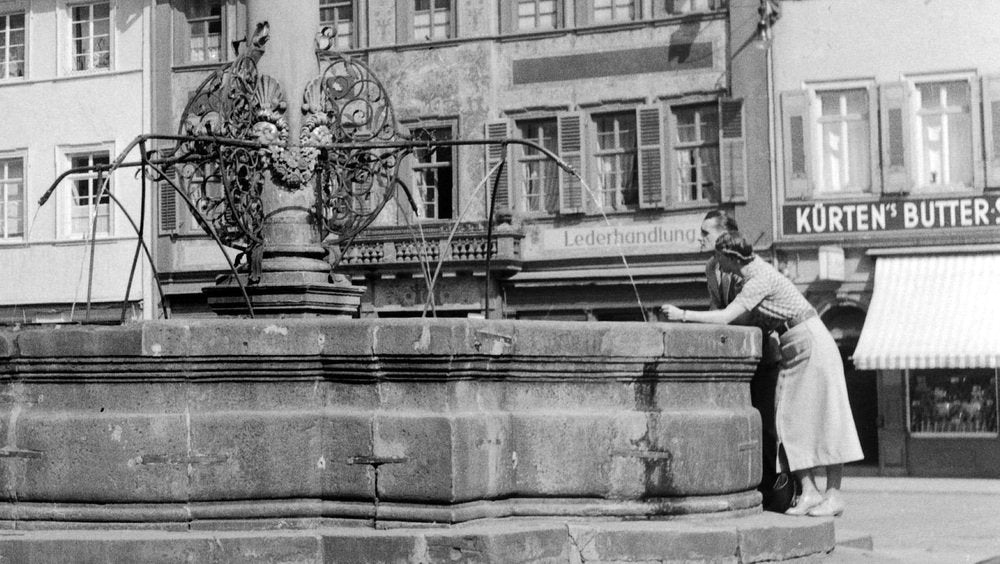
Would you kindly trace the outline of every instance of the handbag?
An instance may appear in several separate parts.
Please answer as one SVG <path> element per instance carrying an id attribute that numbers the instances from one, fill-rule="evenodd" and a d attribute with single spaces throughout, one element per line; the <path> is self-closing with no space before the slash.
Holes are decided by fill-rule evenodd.
<path id="1" fill-rule="evenodd" d="M 765 510 L 782 513 L 791 507 L 796 493 L 796 482 L 790 473 L 784 472 L 780 472 L 776 477 L 772 485 L 763 495 L 763 506 Z"/>

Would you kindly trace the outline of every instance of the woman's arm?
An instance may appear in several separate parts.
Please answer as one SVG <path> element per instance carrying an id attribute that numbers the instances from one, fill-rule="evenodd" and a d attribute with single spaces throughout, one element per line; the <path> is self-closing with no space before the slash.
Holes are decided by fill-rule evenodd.
<path id="1" fill-rule="evenodd" d="M 672 305 L 664 305 L 661 309 L 666 315 L 668 320 L 673 321 L 722 324 L 730 324 L 748 311 L 745 307 L 737 302 L 732 302 L 725 309 L 706 311 L 701 311 L 683 310 Z"/>

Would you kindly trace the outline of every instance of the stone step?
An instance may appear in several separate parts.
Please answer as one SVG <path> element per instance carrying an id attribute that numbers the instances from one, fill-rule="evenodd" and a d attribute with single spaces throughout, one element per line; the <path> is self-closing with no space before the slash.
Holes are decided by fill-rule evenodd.
<path id="1" fill-rule="evenodd" d="M 659 521 L 603 521 L 591 519 L 509 519 L 481 521 L 448 527 L 375 529 L 355 527 L 329 527 L 293 530 L 109 530 L 26 530 L 12 529 L 0 532 L 0 553 L 5 561 L 24 563 L 70 562 L 140 562 L 148 564 L 182 562 L 234 563 L 239 562 L 272 563 L 476 562 L 489 563 L 525 562 L 553 564 L 663 562 L 694 562 L 746 563 L 792 560 L 827 555 L 834 547 L 834 525 L 831 519 L 808 519 L 765 513 L 736 518 L 696 518 Z"/>

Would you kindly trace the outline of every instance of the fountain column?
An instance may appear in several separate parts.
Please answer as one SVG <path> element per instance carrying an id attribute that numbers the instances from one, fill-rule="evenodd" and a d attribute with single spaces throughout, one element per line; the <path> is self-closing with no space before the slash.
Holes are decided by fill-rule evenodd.
<path id="1" fill-rule="evenodd" d="M 245 286 L 257 315 L 318 315 L 357 316 L 363 288 L 343 283 L 332 283 L 326 249 L 321 244 L 321 232 L 316 218 L 318 184 L 315 177 L 299 186 L 287 186 L 271 169 L 264 172 L 264 184 L 261 196 L 264 218 L 262 230 L 263 252 L 260 281 Z M 305 85 L 320 74 L 314 39 L 320 26 L 318 0 L 249 0 L 247 4 L 248 22 L 248 38 L 253 37 L 256 26 L 264 22 L 269 23 L 269 37 L 266 43 L 266 55 L 257 62 L 258 72 L 274 79 L 283 91 L 287 104 L 284 115 L 288 125 L 287 154 L 297 158 L 302 126 L 302 102 Z M 234 280 L 229 279 L 215 287 L 205 289 L 210 305 L 219 314 L 249 314 L 242 292 Z"/>

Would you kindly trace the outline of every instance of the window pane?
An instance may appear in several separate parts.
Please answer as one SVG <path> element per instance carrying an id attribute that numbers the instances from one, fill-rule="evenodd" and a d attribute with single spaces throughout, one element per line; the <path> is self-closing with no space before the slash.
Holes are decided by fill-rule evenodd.
<path id="1" fill-rule="evenodd" d="M 110 5 L 107 3 L 100 3 L 93 6 L 93 14 L 94 19 L 108 19 L 110 12 Z"/>
<path id="2" fill-rule="evenodd" d="M 9 42 L 11 46 L 18 45 L 24 45 L 24 33 L 22 29 L 17 31 L 10 31 L 10 40 Z"/>
<path id="3" fill-rule="evenodd" d="M 430 6 L 430 0 L 415 0 L 415 10 L 420 11 L 425 11 L 429 10 Z"/>
<path id="4" fill-rule="evenodd" d="M 0 160 L 0 165 L 6 165 L 6 178 L 23 178 L 23 159 L 17 158 L 1 161 Z"/>
<path id="5" fill-rule="evenodd" d="M 435 6 L 437 9 L 446 10 L 450 9 L 450 0 L 435 0 Z"/>
<path id="6" fill-rule="evenodd" d="M 88 32 L 89 28 L 88 24 L 83 23 L 73 24 L 73 36 L 78 39 L 81 38 L 86 37 L 90 34 Z"/>
<path id="7" fill-rule="evenodd" d="M 86 5 L 81 6 L 75 6 L 72 11 L 72 20 L 77 22 L 86 20 L 90 19 L 90 7 Z"/>

